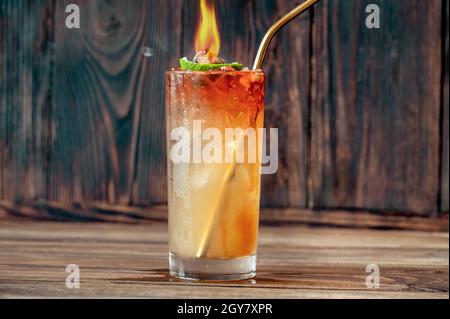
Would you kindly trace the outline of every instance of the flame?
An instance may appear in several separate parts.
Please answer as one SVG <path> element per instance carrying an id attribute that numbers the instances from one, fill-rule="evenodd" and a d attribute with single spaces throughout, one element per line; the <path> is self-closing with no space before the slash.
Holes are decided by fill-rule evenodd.
<path id="1" fill-rule="evenodd" d="M 211 59 L 217 58 L 219 53 L 220 47 L 220 38 L 216 18 L 214 3 L 208 4 L 206 0 L 200 0 L 201 16 L 197 29 L 195 36 L 195 48 L 196 52 L 203 51 L 207 51 L 207 56 Z"/>

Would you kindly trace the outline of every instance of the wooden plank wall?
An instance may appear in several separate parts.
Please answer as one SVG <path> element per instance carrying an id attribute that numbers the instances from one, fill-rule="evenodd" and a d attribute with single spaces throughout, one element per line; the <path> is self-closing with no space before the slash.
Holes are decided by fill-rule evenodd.
<path id="1" fill-rule="evenodd" d="M 0 1 L 0 198 L 12 200 L 33 199 L 46 196 L 47 178 L 49 137 L 49 129 L 48 124 L 52 114 L 51 94 L 53 53 L 53 2 L 44 0 L 39 2 L 11 1 Z"/>
<path id="2" fill-rule="evenodd" d="M 443 25 L 445 30 L 443 31 L 444 37 L 443 48 L 444 64 L 442 94 L 442 104 L 443 108 L 442 115 L 442 144 L 441 181 L 441 207 L 440 211 L 449 211 L 449 0 L 445 0 L 445 5 L 446 5 Z"/>
<path id="3" fill-rule="evenodd" d="M 163 78 L 165 69 L 176 62 L 176 58 L 180 53 L 180 28 L 182 2 L 142 1 L 127 2 L 123 1 L 78 1 L 83 17 L 80 30 L 57 28 L 55 39 L 55 79 L 53 91 L 54 103 L 55 139 L 50 148 L 52 166 L 49 171 L 49 199 L 60 203 L 92 201 L 123 205 L 135 204 L 144 205 L 164 202 L 166 197 L 164 143 L 164 85 Z M 57 25 L 64 25 L 66 5 L 75 1 L 57 1 L 55 20 Z M 143 47 L 152 48 L 153 56 L 148 59 L 143 56 Z"/>
<path id="4" fill-rule="evenodd" d="M 383 1 L 380 29 L 366 29 L 365 24 L 365 7 L 374 1 L 331 1 L 324 2 L 316 11 L 313 27 L 313 80 L 311 110 L 311 188 L 310 204 L 315 207 L 366 207 L 376 210 L 405 210 L 412 213 L 427 214 L 438 210 L 437 195 L 439 191 L 440 140 L 441 82 L 441 23 L 442 1 Z"/>
<path id="5" fill-rule="evenodd" d="M 448 0 L 345 0 L 323 0 L 310 11 L 283 29 L 271 45 L 265 65 L 267 74 L 266 127 L 279 127 L 280 145 L 278 174 L 263 177 L 262 194 L 262 218 L 271 222 L 299 222 L 356 226 L 433 229 L 448 229 Z M 52 219 L 137 221 L 165 217 L 166 187 L 164 128 L 164 71 L 175 65 L 181 55 L 193 56 L 193 40 L 198 14 L 198 1 L 171 0 L 167 1 L 148 0 L 122 1 L 53 0 L 27 1 L 1 0 L 0 9 L 0 217 L 13 215 Z M 223 57 L 251 65 L 261 38 L 270 24 L 300 1 L 280 0 L 217 0 Z M 64 28 L 65 6 L 74 2 L 81 7 L 81 30 Z M 381 9 L 381 29 L 367 29 L 364 25 L 368 3 L 377 3 Z M 143 57 L 143 47 L 151 48 L 151 56 Z"/>

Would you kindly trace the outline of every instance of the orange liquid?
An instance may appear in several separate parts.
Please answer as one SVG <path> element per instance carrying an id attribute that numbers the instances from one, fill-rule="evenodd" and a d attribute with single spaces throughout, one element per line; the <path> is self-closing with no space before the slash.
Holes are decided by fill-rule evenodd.
<path id="1" fill-rule="evenodd" d="M 168 158 L 169 195 L 168 199 L 169 213 L 169 246 L 172 253 L 192 257 L 199 257 L 199 250 L 205 245 L 204 253 L 201 257 L 221 259 L 248 256 L 255 253 L 257 245 L 260 190 L 260 158 L 256 155 L 256 162 L 250 163 L 245 152 L 245 163 L 201 163 L 175 164 Z M 257 71 L 225 72 L 218 71 L 201 72 L 168 71 L 166 81 L 166 113 L 168 137 L 172 128 L 183 127 L 189 130 L 192 137 L 194 120 L 202 120 L 202 129 L 213 127 L 219 129 L 225 138 L 225 128 L 255 129 L 256 134 L 263 125 L 264 107 L 264 73 Z M 256 142 L 250 139 L 242 139 L 245 151 L 249 148 L 259 151 Z M 168 152 L 175 142 L 167 138 Z M 231 150 L 224 139 L 223 144 L 224 152 Z M 255 134 L 258 142 L 259 135 Z"/>

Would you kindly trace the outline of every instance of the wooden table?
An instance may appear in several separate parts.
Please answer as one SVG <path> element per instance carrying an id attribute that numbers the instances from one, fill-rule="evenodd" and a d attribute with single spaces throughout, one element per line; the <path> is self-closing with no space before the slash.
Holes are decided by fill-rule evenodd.
<path id="1" fill-rule="evenodd" d="M 261 226 L 258 256 L 258 275 L 252 280 L 229 282 L 185 282 L 169 277 L 167 269 L 167 225 L 163 223 L 138 224 L 31 222 L 25 220 L 9 221 L 2 220 L 0 224 L 0 297 L 5 298 L 103 297 L 188 298 L 423 298 L 448 298 L 449 260 L 449 233 L 433 233 L 402 231 L 388 231 L 330 228 L 309 228 L 297 226 L 281 227 Z M 68 289 L 65 285 L 67 264 L 78 264 L 80 269 L 81 281 L 79 289 Z M 378 264 L 381 275 L 381 284 L 379 290 L 366 288 L 367 264 Z"/>

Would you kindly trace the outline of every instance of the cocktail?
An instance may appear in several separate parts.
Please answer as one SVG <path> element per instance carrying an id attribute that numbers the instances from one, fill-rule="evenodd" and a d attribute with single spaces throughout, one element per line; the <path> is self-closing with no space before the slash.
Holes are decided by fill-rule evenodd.
<path id="1" fill-rule="evenodd" d="M 166 125 L 167 131 L 168 165 L 169 252 L 170 273 L 174 276 L 185 279 L 202 279 L 209 280 L 242 279 L 254 277 L 256 269 L 256 253 L 258 233 L 261 158 L 264 115 L 265 74 L 258 66 L 251 70 L 238 63 L 226 63 L 218 55 L 220 43 L 213 7 L 207 5 L 206 0 L 201 0 L 202 17 L 195 40 L 197 53 L 192 61 L 185 58 L 180 59 L 180 67 L 166 72 Z M 264 52 L 271 37 L 266 37 L 266 45 L 261 46 L 258 63 L 262 63 Z"/>
<path id="2" fill-rule="evenodd" d="M 251 277 L 255 274 L 260 192 L 260 163 L 259 148 L 264 117 L 265 74 L 260 70 L 248 70 L 238 63 L 225 63 L 218 55 L 220 41 L 213 8 L 207 5 L 206 1 L 201 1 L 202 21 L 197 32 L 196 43 L 197 53 L 192 62 L 185 58 L 180 60 L 180 68 L 166 72 L 166 114 L 168 157 L 168 190 L 170 269 L 172 275 L 183 278 L 200 279 L 238 279 Z"/>
<path id="3" fill-rule="evenodd" d="M 166 114 L 168 133 L 169 158 L 168 163 L 169 191 L 168 201 L 169 209 L 169 238 L 171 268 L 172 274 L 179 277 L 218 279 L 250 277 L 254 274 L 257 242 L 260 188 L 260 158 L 257 153 L 264 114 L 264 91 L 265 77 L 263 71 L 190 71 L 174 70 L 166 73 Z M 184 161 L 174 158 L 174 150 L 179 143 L 189 143 L 190 157 Z M 181 140 L 176 132 L 182 127 L 192 142 Z M 196 160 L 193 145 L 196 139 L 201 152 Z M 215 136 L 215 140 L 200 138 L 208 134 L 208 130 Z M 214 145 L 208 153 L 207 145 Z"/>

